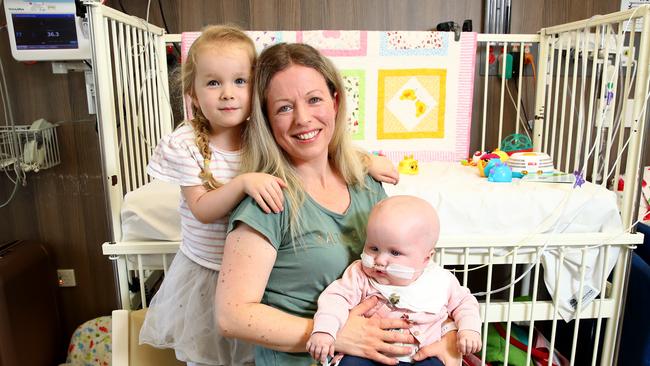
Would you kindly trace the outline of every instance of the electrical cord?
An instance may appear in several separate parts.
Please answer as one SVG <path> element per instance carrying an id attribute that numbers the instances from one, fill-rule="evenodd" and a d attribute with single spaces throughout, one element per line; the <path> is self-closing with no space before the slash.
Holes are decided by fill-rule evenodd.
<path id="1" fill-rule="evenodd" d="M 0 208 L 6 207 L 12 200 L 14 198 L 20 183 L 24 185 L 26 181 L 24 171 L 22 171 L 21 162 L 21 156 L 17 153 L 20 151 L 18 143 L 16 140 L 16 128 L 13 113 L 9 99 L 9 91 L 6 82 L 6 76 L 2 60 L 0 57 L 0 76 L 2 80 L 2 84 L 0 84 L 0 98 L 3 103 L 3 109 L 5 121 L 10 127 L 7 138 L 7 143 L 11 144 L 10 151 L 13 151 L 17 156 L 12 156 L 9 158 L 14 159 L 13 164 L 13 168 L 15 175 L 15 180 L 11 179 L 5 169 L 5 172 L 9 178 L 14 183 L 14 187 L 9 197 L 4 203 L 0 204 Z M 0 0 L 0 6 L 2 6 L 2 0 Z"/>
<path id="2" fill-rule="evenodd" d="M 146 16 L 145 21 L 146 21 L 148 25 L 149 23 L 149 19 L 151 3 L 151 0 L 148 0 L 147 5 Z"/>
<path id="3" fill-rule="evenodd" d="M 521 114 L 521 110 L 519 114 L 517 117 L 517 121 L 520 122 L 524 130 L 529 138 L 530 138 L 529 127 L 528 129 L 527 122 L 522 119 Z M 511 101 L 513 103 L 513 107 L 514 107 L 516 111 L 516 104 L 509 88 L 507 80 L 506 81 L 505 86 Z"/>
<path id="4" fill-rule="evenodd" d="M 8 178 L 14 183 L 14 187 L 9 197 L 4 203 L 0 204 L 0 208 L 3 208 L 9 205 L 9 204 L 13 199 L 14 198 L 18 188 L 18 186 L 20 182 L 21 181 L 25 182 L 25 174 L 23 170 L 22 171 L 21 166 L 18 162 L 14 162 L 14 173 L 16 174 L 16 178 L 15 182 L 14 180 L 10 178 L 8 173 L 6 173 Z"/>
<path id="5" fill-rule="evenodd" d="M 525 90 L 526 86 L 525 80 L 521 81 L 524 82 L 524 89 L 523 87 L 521 91 L 519 91 L 522 96 L 521 98 L 520 98 L 522 102 L 521 105 L 522 111 L 524 115 L 525 121 L 529 121 L 531 119 L 529 119 L 525 105 L 527 100 L 525 97 L 528 94 L 523 92 L 527 91 Z M 516 74 L 512 79 L 513 82 L 516 86 L 519 78 Z"/>

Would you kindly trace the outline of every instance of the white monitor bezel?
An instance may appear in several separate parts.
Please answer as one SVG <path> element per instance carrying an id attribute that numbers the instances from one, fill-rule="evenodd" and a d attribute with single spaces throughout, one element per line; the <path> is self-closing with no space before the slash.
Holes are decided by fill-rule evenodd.
<path id="1" fill-rule="evenodd" d="M 87 26 L 80 17 L 76 16 L 76 8 L 74 0 L 27 1 L 23 0 L 5 0 L 4 4 L 7 23 L 8 34 L 12 56 L 19 61 L 46 61 L 69 60 L 82 60 L 91 58 L 91 48 Z M 71 14 L 75 15 L 75 24 L 77 35 L 77 48 L 61 49 L 17 49 L 13 18 L 14 14 L 31 14 L 35 15 L 50 14 Z"/>

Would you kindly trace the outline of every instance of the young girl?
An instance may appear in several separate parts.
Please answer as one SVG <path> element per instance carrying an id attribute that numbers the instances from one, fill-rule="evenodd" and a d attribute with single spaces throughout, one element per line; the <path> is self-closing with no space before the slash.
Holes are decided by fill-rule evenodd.
<path id="1" fill-rule="evenodd" d="M 182 192 L 180 207 L 182 231 L 182 243 L 162 285 L 152 301 L 140 334 L 140 343 L 147 343 L 157 347 L 174 348 L 177 358 L 190 364 L 219 365 L 240 365 L 253 362 L 253 349 L 251 345 L 221 337 L 214 321 L 214 296 L 220 267 L 229 212 L 247 195 L 251 196 L 266 213 L 277 213 L 283 210 L 284 200 L 282 189 L 286 184 L 280 179 L 264 173 L 248 173 L 239 175 L 241 142 L 244 123 L 249 118 L 253 66 L 255 62 L 255 48 L 253 42 L 239 29 L 227 26 L 208 26 L 192 45 L 181 71 L 183 93 L 191 97 L 193 120 L 184 123 L 159 143 L 148 167 L 148 173 L 155 178 L 179 184 Z M 373 164 L 371 175 L 390 183 L 397 183 L 397 172 L 387 159 L 375 159 L 369 160 Z"/>

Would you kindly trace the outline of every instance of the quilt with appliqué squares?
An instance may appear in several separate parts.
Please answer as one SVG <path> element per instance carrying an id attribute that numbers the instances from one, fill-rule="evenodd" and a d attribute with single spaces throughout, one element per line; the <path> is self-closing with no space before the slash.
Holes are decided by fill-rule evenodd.
<path id="1" fill-rule="evenodd" d="M 399 161 L 406 155 L 413 154 L 415 159 L 422 161 L 456 161 L 468 157 L 477 33 L 463 33 L 457 42 L 451 32 L 410 31 L 253 31 L 245 32 L 254 40 L 258 52 L 273 44 L 281 42 L 302 42 L 312 45 L 332 60 L 341 72 L 346 92 L 348 130 L 356 144 L 370 151 L 380 151 L 394 161 Z M 200 32 L 182 33 L 182 55 L 184 59 L 190 46 Z"/>

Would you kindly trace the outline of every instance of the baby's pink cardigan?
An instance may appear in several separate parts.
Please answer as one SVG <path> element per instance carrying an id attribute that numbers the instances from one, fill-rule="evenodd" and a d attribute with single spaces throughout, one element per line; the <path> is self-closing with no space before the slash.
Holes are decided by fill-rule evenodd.
<path id="1" fill-rule="evenodd" d="M 437 313 L 416 312 L 406 309 L 400 308 L 398 302 L 395 307 L 370 283 L 369 279 L 362 270 L 361 261 L 356 261 L 347 268 L 342 277 L 328 286 L 318 299 L 318 310 L 314 317 L 314 324 L 313 333 L 318 332 L 328 333 L 336 339 L 336 333 L 346 322 L 351 309 L 365 299 L 371 296 L 377 296 L 380 300 L 377 305 L 377 314 L 383 318 L 402 318 L 405 313 L 414 324 L 410 329 L 411 333 L 417 340 L 422 347 L 437 341 L 442 337 L 441 330 L 442 323 L 450 316 L 455 322 L 459 330 L 473 330 L 479 333 L 481 325 L 478 302 L 466 287 L 461 286 L 455 276 L 450 272 L 440 267 L 433 269 L 444 272 L 442 278 L 446 279 L 448 283 L 436 283 L 431 286 L 446 286 L 448 290 L 442 293 L 447 295 L 446 305 Z"/>

